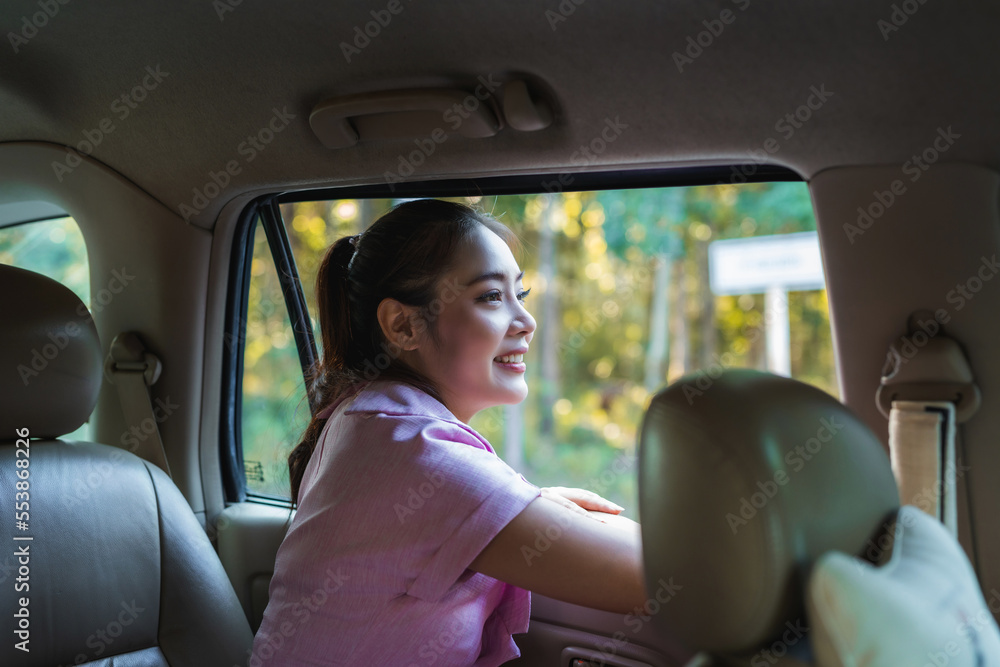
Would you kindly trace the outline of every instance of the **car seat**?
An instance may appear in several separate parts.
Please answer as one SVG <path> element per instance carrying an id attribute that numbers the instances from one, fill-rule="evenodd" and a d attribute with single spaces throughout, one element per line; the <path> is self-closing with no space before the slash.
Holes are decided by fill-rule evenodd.
<path id="1" fill-rule="evenodd" d="M 232 667 L 247 664 L 253 636 L 228 578 L 210 542 L 184 497 L 163 470 L 121 448 L 89 442 L 68 442 L 57 439 L 84 424 L 95 406 L 102 379 L 102 348 L 90 312 L 68 288 L 43 275 L 0 264 L 0 311 L 6 313 L 0 326 L 0 470 L 0 500 L 6 544 L 0 556 L 0 606 L 4 611 L 0 664 L 33 667 L 68 665 L 147 667 Z"/>

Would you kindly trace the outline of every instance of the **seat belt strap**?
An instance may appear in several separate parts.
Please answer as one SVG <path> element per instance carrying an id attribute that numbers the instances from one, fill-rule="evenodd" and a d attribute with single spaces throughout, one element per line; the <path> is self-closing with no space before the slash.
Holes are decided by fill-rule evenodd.
<path id="1" fill-rule="evenodd" d="M 152 405 L 149 388 L 157 381 L 162 370 L 162 365 L 158 357 L 148 350 L 135 332 L 124 332 L 115 337 L 111 345 L 110 352 L 105 364 L 106 374 L 117 388 L 127 429 L 138 443 L 133 453 L 161 468 L 169 477 L 170 471 Z"/>
<path id="2" fill-rule="evenodd" d="M 896 479 L 902 504 L 913 505 L 940 520 L 953 535 L 957 537 L 956 452 L 955 406 L 952 402 L 917 401 L 893 400 L 889 421 L 889 439 L 892 468 Z"/>
<path id="3" fill-rule="evenodd" d="M 981 395 L 964 352 L 958 342 L 944 334 L 941 326 L 928 311 L 912 313 L 909 319 L 908 334 L 896 341 L 890 348 L 876 398 L 879 409 L 888 419 L 890 456 L 902 504 L 913 505 L 940 520 L 955 538 L 958 532 L 957 479 L 959 446 L 957 424 L 968 420 L 979 408 Z"/>

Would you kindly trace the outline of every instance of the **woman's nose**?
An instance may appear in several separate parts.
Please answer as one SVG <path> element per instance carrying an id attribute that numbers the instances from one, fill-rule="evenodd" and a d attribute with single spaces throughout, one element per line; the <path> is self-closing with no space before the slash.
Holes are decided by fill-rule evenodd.
<path id="1" fill-rule="evenodd" d="M 535 320 L 530 313 L 523 305 L 519 304 L 518 311 L 515 316 L 513 327 L 515 334 L 527 334 L 529 342 L 531 336 L 535 330 L 537 325 Z"/>

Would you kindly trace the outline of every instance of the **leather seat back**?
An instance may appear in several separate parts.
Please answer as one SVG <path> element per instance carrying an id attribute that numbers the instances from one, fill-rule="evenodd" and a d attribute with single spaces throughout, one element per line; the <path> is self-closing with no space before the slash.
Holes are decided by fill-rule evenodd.
<path id="1" fill-rule="evenodd" d="M 794 380 L 750 370 L 727 370 L 716 379 L 685 377 L 654 397 L 643 423 L 640 448 L 640 511 L 647 582 L 666 580 L 684 588 L 653 618 L 662 630 L 725 664 L 771 664 L 788 654 L 809 658 L 803 590 L 813 561 L 833 549 L 860 557 L 899 506 L 898 494 L 887 454 L 876 436 L 840 402 L 818 389 Z"/>
<path id="2" fill-rule="evenodd" d="M 25 503 L 25 524 L 3 522 L 18 539 L 0 557 L 0 608 L 5 609 L 0 664 L 45 667 L 70 664 L 148 666 L 233 666 L 247 663 L 252 640 L 249 626 L 213 547 L 180 491 L 160 469 L 125 450 L 101 444 L 55 439 L 78 428 L 92 413 L 100 387 L 102 352 L 96 329 L 87 308 L 65 286 L 38 274 L 0 264 L 0 308 L 6 319 L 0 327 L 0 394 L 7 404 L 0 413 L 0 507 L 12 514 L 16 503 Z M 21 488 L 14 486 L 18 469 L 27 472 Z M 28 640 L 26 653 L 16 646 L 24 639 Z"/>

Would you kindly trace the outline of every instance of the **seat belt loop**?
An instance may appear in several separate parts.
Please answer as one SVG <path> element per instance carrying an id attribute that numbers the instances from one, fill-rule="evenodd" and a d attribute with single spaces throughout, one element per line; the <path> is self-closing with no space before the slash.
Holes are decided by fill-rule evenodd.
<path id="1" fill-rule="evenodd" d="M 162 364 L 157 356 L 149 351 L 135 332 L 123 332 L 113 339 L 105 365 L 105 376 L 117 387 L 127 428 L 134 434 L 141 434 L 136 438 L 137 446 L 132 452 L 159 467 L 170 476 L 170 472 L 153 407 L 149 389 L 158 379 L 162 371 Z"/>
<path id="2" fill-rule="evenodd" d="M 956 538 L 958 527 L 957 496 L 957 424 L 968 420 L 979 408 L 981 395 L 964 352 L 957 341 L 944 335 L 941 326 L 929 311 L 919 311 L 910 315 L 907 332 L 890 347 L 876 399 L 879 409 L 889 420 L 889 442 L 892 467 L 899 491 L 901 503 L 915 506 L 940 520 Z"/>

